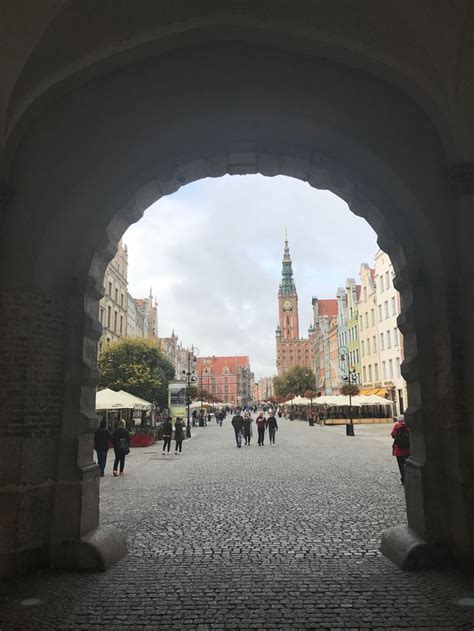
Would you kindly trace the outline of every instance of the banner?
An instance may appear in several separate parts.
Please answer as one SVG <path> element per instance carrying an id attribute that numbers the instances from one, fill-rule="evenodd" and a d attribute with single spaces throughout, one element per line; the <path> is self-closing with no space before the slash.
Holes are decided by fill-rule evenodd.
<path id="1" fill-rule="evenodd" d="M 186 408 L 187 399 L 186 394 L 187 386 L 185 381 L 169 381 L 169 387 L 168 400 L 169 414 L 174 422 L 178 416 L 185 420 L 187 411 Z"/>

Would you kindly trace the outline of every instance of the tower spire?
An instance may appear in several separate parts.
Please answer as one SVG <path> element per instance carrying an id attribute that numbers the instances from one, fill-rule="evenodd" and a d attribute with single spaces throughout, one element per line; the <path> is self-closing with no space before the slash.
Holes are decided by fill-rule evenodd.
<path id="1" fill-rule="evenodd" d="M 296 293 L 296 288 L 293 277 L 292 263 L 289 248 L 287 228 L 285 226 L 285 238 L 282 265 L 282 277 L 279 289 L 279 295 L 283 295 L 288 296 Z"/>

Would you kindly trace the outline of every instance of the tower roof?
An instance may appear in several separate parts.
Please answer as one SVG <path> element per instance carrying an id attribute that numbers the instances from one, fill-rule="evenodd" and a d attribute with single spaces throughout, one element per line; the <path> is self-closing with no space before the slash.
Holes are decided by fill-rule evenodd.
<path id="1" fill-rule="evenodd" d="M 279 295 L 287 296 L 296 294 L 296 287 L 294 282 L 292 264 L 289 248 L 288 239 L 286 233 L 285 235 L 284 250 L 282 264 L 282 277 L 279 288 Z"/>

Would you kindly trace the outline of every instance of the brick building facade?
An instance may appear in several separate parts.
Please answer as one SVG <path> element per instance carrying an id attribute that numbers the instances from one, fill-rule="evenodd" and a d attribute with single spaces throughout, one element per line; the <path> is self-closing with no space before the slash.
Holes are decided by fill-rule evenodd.
<path id="1" fill-rule="evenodd" d="M 248 356 L 237 356 L 221 357 L 211 356 L 209 357 L 198 357 L 197 371 L 198 383 L 197 381 L 198 388 L 207 391 L 215 397 L 225 402 L 235 405 L 243 405 L 251 401 L 253 396 L 252 390 L 254 379 L 251 370 Z"/>

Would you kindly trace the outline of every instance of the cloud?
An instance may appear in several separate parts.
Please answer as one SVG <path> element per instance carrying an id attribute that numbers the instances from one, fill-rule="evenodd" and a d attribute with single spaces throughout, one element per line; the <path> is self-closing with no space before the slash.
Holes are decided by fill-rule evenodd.
<path id="1" fill-rule="evenodd" d="M 123 235 L 129 251 L 129 291 L 136 297 L 147 295 L 152 286 L 159 303 L 159 336 L 167 336 L 173 328 L 185 345 L 195 344 L 202 355 L 248 355 L 257 377 L 275 374 L 275 350 L 274 331 L 278 321 L 277 299 L 285 226 L 287 226 L 296 284 L 299 296 L 300 334 L 305 336 L 312 317 L 311 297 L 334 298 L 338 286 L 343 285 L 347 277 L 357 277 L 361 262 L 372 264 L 377 247 L 375 234 L 364 220 L 352 214 L 344 202 L 328 191 L 318 191 L 299 181 L 284 177 L 266 178 L 260 176 L 228 177 L 217 179 L 207 179 L 187 186 L 171 196 L 165 197 L 148 209 L 143 219 Z"/>

